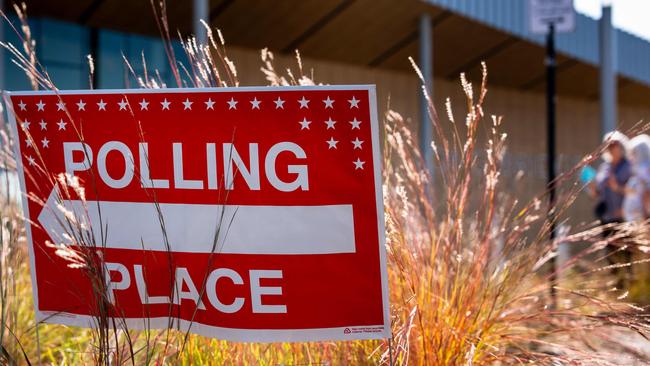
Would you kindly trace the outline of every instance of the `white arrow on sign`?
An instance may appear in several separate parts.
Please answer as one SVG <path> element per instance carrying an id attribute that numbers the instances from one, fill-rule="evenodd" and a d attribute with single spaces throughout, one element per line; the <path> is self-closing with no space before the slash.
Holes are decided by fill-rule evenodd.
<path id="1" fill-rule="evenodd" d="M 219 205 L 159 203 L 165 224 L 170 250 L 176 252 L 209 253 L 213 250 L 214 237 L 220 224 L 221 228 L 215 252 L 235 254 L 328 254 L 355 252 L 354 226 L 352 205 L 287 206 Z M 155 203 L 99 201 L 58 200 L 58 192 L 54 188 L 38 217 L 39 223 L 56 243 L 73 244 L 62 225 L 65 221 L 65 213 L 60 204 L 78 220 L 93 228 L 96 246 L 101 246 L 100 227 L 105 227 L 106 247 L 142 250 L 167 251 Z"/>

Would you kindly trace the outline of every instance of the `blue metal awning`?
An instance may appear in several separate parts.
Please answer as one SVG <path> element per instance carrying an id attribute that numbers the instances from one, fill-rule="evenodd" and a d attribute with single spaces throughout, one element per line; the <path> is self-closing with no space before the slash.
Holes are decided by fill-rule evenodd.
<path id="1" fill-rule="evenodd" d="M 527 6 L 528 2 L 523 0 L 423 0 L 428 3 L 437 6 L 534 43 L 543 46 L 545 37 L 530 33 L 528 29 Z M 615 68 L 619 75 L 638 81 L 646 85 L 650 85 L 650 42 L 624 31 L 616 29 L 616 40 L 617 58 Z M 578 13 L 576 17 L 576 30 L 572 33 L 559 34 L 557 38 L 557 47 L 559 52 L 565 55 L 595 66 L 599 65 L 598 50 L 598 21 Z"/>

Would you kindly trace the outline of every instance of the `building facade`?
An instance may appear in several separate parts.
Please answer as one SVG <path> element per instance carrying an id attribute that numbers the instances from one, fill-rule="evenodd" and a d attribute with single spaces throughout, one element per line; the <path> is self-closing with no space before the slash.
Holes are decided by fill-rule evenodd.
<path id="1" fill-rule="evenodd" d="M 467 72 L 469 80 L 480 81 L 480 61 L 487 62 L 490 81 L 485 113 L 504 116 L 504 132 L 508 133 L 509 143 L 504 165 L 507 181 L 523 170 L 525 177 L 516 192 L 531 197 L 544 189 L 546 178 L 546 147 L 545 76 L 543 36 L 529 34 L 527 30 L 525 0 L 415 0 L 393 1 L 388 0 L 296 1 L 213 0 L 208 2 L 209 25 L 222 29 L 230 57 L 236 63 L 241 85 L 266 85 L 265 75 L 261 72 L 260 48 L 268 47 L 276 56 L 276 69 L 296 68 L 293 50 L 300 49 L 305 70 L 312 72 L 316 82 L 335 84 L 377 84 L 379 107 L 384 111 L 389 106 L 410 120 L 416 135 L 421 131 L 420 84 L 406 57 L 422 60 L 423 40 L 430 48 L 433 95 L 437 108 L 442 109 L 446 98 L 450 96 L 461 121 L 464 100 L 458 79 L 460 72 Z M 124 58 L 140 73 L 144 56 L 149 71 L 157 70 L 170 88 L 175 85 L 149 1 L 84 0 L 80 1 L 63 0 L 59 1 L 33 0 L 26 4 L 40 62 L 60 89 L 85 89 L 91 85 L 86 55 L 93 54 L 96 69 L 95 88 L 138 87 L 125 65 Z M 576 32 L 558 35 L 558 97 L 557 124 L 558 164 L 561 170 L 568 169 L 599 144 L 601 133 L 599 95 L 598 21 L 578 14 Z M 618 101 L 618 122 L 623 128 L 650 117 L 650 43 L 617 29 L 615 47 Z M 187 36 L 192 30 L 192 2 L 168 0 L 167 7 L 170 27 Z M 23 72 L 12 64 L 8 52 L 4 51 L 4 88 L 11 90 L 29 89 L 30 85 Z M 581 196 L 570 214 L 574 221 L 591 219 L 591 201 Z M 20 45 L 20 40 L 6 23 L 3 37 L 9 42 Z M 431 34 L 431 38 L 423 39 L 423 19 Z M 179 43 L 175 42 L 177 53 L 182 54 Z"/>

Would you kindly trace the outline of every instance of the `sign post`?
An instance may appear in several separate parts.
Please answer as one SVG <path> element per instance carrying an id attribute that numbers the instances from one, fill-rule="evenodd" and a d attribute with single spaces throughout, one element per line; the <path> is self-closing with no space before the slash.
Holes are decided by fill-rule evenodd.
<path id="1" fill-rule="evenodd" d="M 546 39 L 546 61 L 547 85 L 546 90 L 547 112 L 547 186 L 549 190 L 549 204 L 550 240 L 552 244 L 556 237 L 556 181 L 556 169 L 555 165 L 556 159 L 556 69 L 555 31 L 555 27 L 554 23 L 549 23 Z M 551 296 L 555 304 L 556 296 L 555 286 L 557 266 L 556 259 L 554 256 L 551 260 L 552 265 L 550 278 L 551 284 Z"/>
<path id="2" fill-rule="evenodd" d="M 573 0 L 529 0 L 529 23 L 531 32 L 537 34 L 544 34 L 546 38 L 546 56 L 545 60 L 546 70 L 547 148 L 547 183 L 549 198 L 549 204 L 548 219 L 550 223 L 550 240 L 553 244 L 556 237 L 556 165 L 556 104 L 557 100 L 556 89 L 556 60 L 555 37 L 556 32 L 572 32 L 575 28 L 575 11 L 573 5 Z M 551 296 L 554 304 L 556 299 L 555 286 L 557 265 L 555 257 L 551 259 Z"/>
<path id="3" fill-rule="evenodd" d="M 378 123 L 374 86 L 321 86 L 305 87 L 27 92 L 9 92 L 5 94 L 16 145 L 28 238 L 37 321 L 87 327 L 96 326 L 98 296 L 83 268 L 87 264 L 74 255 L 85 249 L 97 254 L 103 268 L 109 317 L 131 329 L 171 327 L 221 339 L 260 342 L 371 339 L 389 338 L 390 332 Z"/>

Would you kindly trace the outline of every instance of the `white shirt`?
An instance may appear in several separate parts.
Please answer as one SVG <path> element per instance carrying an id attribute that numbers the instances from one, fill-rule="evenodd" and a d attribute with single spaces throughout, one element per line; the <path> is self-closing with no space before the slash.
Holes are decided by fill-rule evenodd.
<path id="1" fill-rule="evenodd" d="M 625 221 L 629 222 L 636 221 L 641 221 L 646 219 L 646 212 L 648 212 L 648 208 L 644 206 L 644 201 L 643 197 L 645 192 L 650 189 L 650 165 L 645 163 L 633 165 L 631 178 L 627 182 L 622 208 Z"/>

